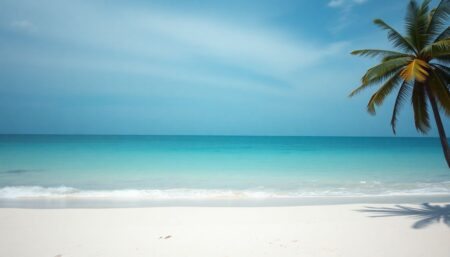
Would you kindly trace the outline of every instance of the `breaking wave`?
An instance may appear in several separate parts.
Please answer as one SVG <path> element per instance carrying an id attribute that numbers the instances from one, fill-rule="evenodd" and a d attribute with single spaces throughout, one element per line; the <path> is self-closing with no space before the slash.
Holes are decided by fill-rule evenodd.
<path id="1" fill-rule="evenodd" d="M 0 189 L 0 199 L 29 199 L 40 198 L 59 199 L 63 198 L 72 199 L 133 199 L 156 200 L 213 200 L 228 199 L 232 200 L 245 199 L 274 199 L 331 196 L 407 196 L 434 195 L 450 195 L 450 181 L 435 183 L 391 184 L 387 186 L 380 183 L 361 181 L 358 186 L 346 187 L 320 188 L 309 188 L 290 190 L 279 190 L 259 188 L 255 189 L 196 189 L 186 188 L 164 189 L 126 189 L 104 190 L 87 190 L 64 186 L 54 187 L 30 186 L 7 186 Z"/>

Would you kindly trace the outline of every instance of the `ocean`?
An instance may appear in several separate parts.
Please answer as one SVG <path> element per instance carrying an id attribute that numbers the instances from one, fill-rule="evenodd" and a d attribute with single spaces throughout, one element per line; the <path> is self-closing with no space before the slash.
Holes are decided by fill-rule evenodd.
<path id="1" fill-rule="evenodd" d="M 0 135 L 0 206 L 18 206 L 22 203 L 43 202 L 65 206 L 71 202 L 101 202 L 114 201 L 122 203 L 146 203 L 211 201 L 240 202 L 253 201 L 278 203 L 299 201 L 314 198 L 356 199 L 360 197 L 386 199 L 390 197 L 415 197 L 424 201 L 439 199 L 450 200 L 450 172 L 445 163 L 438 138 L 364 137 L 302 137 L 242 136 L 124 136 Z"/>

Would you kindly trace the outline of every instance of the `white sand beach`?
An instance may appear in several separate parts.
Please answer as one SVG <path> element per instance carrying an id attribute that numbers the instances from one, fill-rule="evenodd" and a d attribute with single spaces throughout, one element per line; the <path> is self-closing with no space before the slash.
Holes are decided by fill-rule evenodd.
<path id="1" fill-rule="evenodd" d="M 403 209 L 389 204 L 345 205 L 283 207 L 171 207 L 92 209 L 0 209 L 0 256 L 9 257 L 73 257 L 77 256 L 90 257 L 118 257 L 128 256 L 157 257 L 176 256 L 219 257 L 306 256 L 331 257 L 335 256 L 356 257 L 417 257 L 421 256 L 448 257 L 450 253 L 450 227 L 442 222 L 449 219 L 448 206 L 434 204 L 420 215 L 412 215 L 414 211 Z M 369 217 L 375 214 L 362 211 L 369 208 L 394 208 L 395 216 L 389 217 Z M 422 206 L 405 204 L 400 206 L 418 208 Z M 409 214 L 402 217 L 396 214 Z M 387 214 L 383 209 L 380 214 Z"/>

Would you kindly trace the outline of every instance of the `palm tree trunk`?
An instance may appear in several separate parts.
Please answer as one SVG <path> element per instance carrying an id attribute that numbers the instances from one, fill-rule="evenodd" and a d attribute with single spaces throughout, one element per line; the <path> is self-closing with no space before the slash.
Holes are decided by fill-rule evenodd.
<path id="1" fill-rule="evenodd" d="M 439 134 L 442 147 L 443 151 L 448 167 L 450 168 L 450 150 L 448 144 L 447 138 L 445 132 L 439 112 L 437 104 L 434 96 L 431 91 L 429 87 L 429 85 L 424 85 L 426 89 L 427 94 L 431 104 L 436 123 Z"/>

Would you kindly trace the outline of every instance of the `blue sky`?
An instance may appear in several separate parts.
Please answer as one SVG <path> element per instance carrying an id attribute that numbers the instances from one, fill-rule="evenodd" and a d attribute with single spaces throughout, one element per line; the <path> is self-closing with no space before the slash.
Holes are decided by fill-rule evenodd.
<path id="1" fill-rule="evenodd" d="M 372 24 L 373 18 L 381 18 L 401 30 L 407 1 L 370 0 L 278 1 L 160 1 L 40 0 L 1 0 L 0 6 L 0 133 L 114 134 L 296 135 L 391 136 L 390 117 L 392 110 L 392 97 L 379 109 L 376 116 L 369 115 L 365 109 L 371 90 L 351 99 L 347 97 L 352 88 L 357 87 L 362 74 L 376 61 L 349 55 L 350 50 L 370 47 L 389 48 L 385 34 Z M 411 107 L 406 104 L 400 117 L 398 132 L 400 136 L 418 136 L 413 125 Z M 448 118 L 443 119 L 450 134 Z"/>

